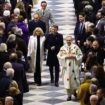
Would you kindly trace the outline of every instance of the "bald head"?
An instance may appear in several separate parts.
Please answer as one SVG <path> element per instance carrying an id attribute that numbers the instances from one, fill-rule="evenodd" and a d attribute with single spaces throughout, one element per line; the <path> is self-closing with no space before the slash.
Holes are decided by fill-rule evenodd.
<path id="1" fill-rule="evenodd" d="M 5 62 L 3 67 L 6 71 L 8 68 L 12 68 L 12 64 L 10 62 L 6 62 L 6 64 Z"/>
<path id="2" fill-rule="evenodd" d="M 36 13 L 34 15 L 34 21 L 37 22 L 40 20 L 40 15 Z"/>
<path id="3" fill-rule="evenodd" d="M 18 58 L 16 53 L 11 53 L 9 57 L 10 60 L 12 61 L 16 61 L 17 59 Z"/>
<path id="4" fill-rule="evenodd" d="M 10 96 L 9 96 L 5 98 L 5 105 L 13 105 L 13 98 Z"/>
<path id="5" fill-rule="evenodd" d="M 12 68 L 8 68 L 6 71 L 6 73 L 7 77 L 12 78 L 14 77 L 14 69 Z"/>

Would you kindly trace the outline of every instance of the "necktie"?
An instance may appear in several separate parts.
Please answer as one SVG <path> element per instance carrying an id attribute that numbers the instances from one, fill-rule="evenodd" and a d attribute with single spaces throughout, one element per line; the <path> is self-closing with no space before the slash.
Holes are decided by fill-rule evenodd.
<path id="1" fill-rule="evenodd" d="M 43 16 L 45 12 L 43 9 Z"/>
<path id="2" fill-rule="evenodd" d="M 82 34 L 83 30 L 83 22 L 81 22 L 79 26 L 79 34 Z"/>

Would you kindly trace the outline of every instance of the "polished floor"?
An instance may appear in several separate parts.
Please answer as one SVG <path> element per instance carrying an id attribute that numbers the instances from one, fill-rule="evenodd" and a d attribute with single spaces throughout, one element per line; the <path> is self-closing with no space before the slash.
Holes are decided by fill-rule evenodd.
<path id="1" fill-rule="evenodd" d="M 59 32 L 63 34 L 64 35 L 74 35 L 74 31 L 76 20 L 75 11 L 74 7 L 73 0 L 46 0 L 48 4 L 48 8 L 51 10 L 53 17 L 53 21 L 54 19 L 55 24 L 59 26 Z M 43 0 L 39 0 L 38 4 L 33 6 L 35 7 L 32 9 L 32 16 L 34 12 L 39 8 L 40 8 L 40 2 Z"/>
<path id="2" fill-rule="evenodd" d="M 50 77 L 48 68 L 45 64 L 45 61 L 43 65 L 42 76 L 42 86 L 35 86 L 37 85 L 33 84 L 34 80 L 33 77 L 33 73 L 27 73 L 28 82 L 29 84 L 30 90 L 29 92 L 24 94 L 24 105 L 79 105 L 79 101 L 75 100 L 75 99 L 72 95 L 72 100 L 70 101 L 66 101 L 67 97 L 66 92 L 63 86 L 62 79 L 60 76 L 59 87 L 55 87 L 53 83 L 52 85 L 50 82 Z"/>
<path id="3" fill-rule="evenodd" d="M 43 65 L 42 76 L 42 86 L 35 86 L 37 85 L 33 84 L 34 80 L 33 77 L 33 73 L 27 73 L 27 77 L 30 89 L 30 91 L 29 92 L 24 94 L 24 105 L 79 105 L 79 102 L 74 99 L 74 97 L 73 96 L 71 101 L 66 101 L 67 96 L 64 87 L 63 88 L 62 78 L 60 77 L 59 87 L 55 87 L 54 85 L 50 83 L 50 79 L 48 67 L 45 65 L 45 61 Z M 71 0 L 46 0 L 48 4 L 48 8 L 51 9 L 55 23 L 56 24 L 59 26 L 59 32 L 63 34 L 64 36 L 68 35 L 72 35 L 74 34 L 74 30 L 76 21 L 75 13 L 73 1 Z M 32 10 L 32 15 L 39 7 L 40 9 L 40 2 L 43 0 L 39 0 L 38 4 L 33 6 L 35 7 Z"/>

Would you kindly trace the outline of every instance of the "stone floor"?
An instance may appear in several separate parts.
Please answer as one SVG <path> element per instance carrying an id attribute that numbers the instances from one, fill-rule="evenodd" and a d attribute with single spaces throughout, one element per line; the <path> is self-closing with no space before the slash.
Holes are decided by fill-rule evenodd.
<path id="1" fill-rule="evenodd" d="M 73 0 L 45 0 L 47 3 L 47 7 L 51 10 L 53 17 L 53 21 L 54 19 L 55 24 L 59 26 L 59 32 L 63 34 L 64 35 L 74 35 L 74 30 L 76 22 L 75 10 L 74 7 Z M 34 14 L 36 10 L 40 8 L 40 5 L 41 1 L 43 1 L 43 0 L 39 0 L 38 4 L 36 6 L 35 4 L 32 10 L 32 15 Z"/>
<path id="2" fill-rule="evenodd" d="M 30 90 L 29 92 L 24 94 L 24 105 L 55 105 L 79 105 L 79 102 L 74 99 L 74 97 L 73 96 L 71 101 L 66 101 L 67 96 L 66 93 L 65 89 L 64 89 L 61 77 L 60 78 L 59 87 L 56 87 L 52 84 L 50 84 L 50 79 L 48 67 L 45 65 L 45 61 L 43 65 L 42 76 L 42 86 L 37 86 L 34 84 L 33 83 L 34 79 L 33 78 L 33 73 L 27 73 L 27 77 L 29 84 L 30 82 L 29 88 L 30 86 Z M 55 24 L 57 24 L 59 27 L 59 32 L 63 34 L 64 35 L 73 35 L 76 21 L 75 12 L 74 7 L 73 0 L 46 0 L 48 4 L 48 8 L 51 9 L 54 18 Z M 43 0 L 39 0 L 39 2 L 36 6 L 35 4 L 34 7 L 32 10 L 32 15 L 39 7 L 40 9 L 40 2 Z"/>
<path id="3" fill-rule="evenodd" d="M 50 83 L 50 78 L 49 71 L 47 66 L 45 66 L 45 61 L 43 65 L 42 76 L 42 86 L 35 86 L 37 85 L 33 84 L 34 80 L 33 77 L 33 73 L 27 73 L 28 82 L 29 84 L 30 90 L 29 92 L 24 94 L 24 105 L 39 105 L 37 104 L 42 105 L 79 105 L 79 103 L 77 100 L 76 101 L 72 95 L 72 100 L 70 101 L 66 101 L 67 96 L 66 93 L 65 89 L 64 89 L 61 77 L 60 78 L 59 87 L 55 87 L 54 85 Z"/>

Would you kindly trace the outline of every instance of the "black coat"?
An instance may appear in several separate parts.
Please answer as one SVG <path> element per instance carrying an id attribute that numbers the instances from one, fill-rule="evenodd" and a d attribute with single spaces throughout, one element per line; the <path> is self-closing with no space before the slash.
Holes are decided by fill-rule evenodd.
<path id="1" fill-rule="evenodd" d="M 6 76 L 5 76 L 1 79 L 0 80 L 0 98 L 4 98 L 9 95 L 8 92 L 9 86 L 12 80 Z"/>
<path id="2" fill-rule="evenodd" d="M 23 65 L 16 62 L 12 62 L 12 65 L 15 72 L 14 74 L 14 78 L 13 78 L 18 84 L 19 88 L 21 92 L 22 93 L 30 91 L 29 90 L 28 84 L 27 81 L 26 76 Z"/>
<path id="3" fill-rule="evenodd" d="M 27 47 L 26 43 L 22 38 L 21 36 L 17 35 L 16 37 L 16 41 L 18 46 L 17 50 L 19 50 L 23 52 L 24 57 L 28 56 L 27 55 Z"/>
<path id="4" fill-rule="evenodd" d="M 49 33 L 46 37 L 45 46 L 48 50 L 48 56 L 47 61 L 47 65 L 52 66 L 57 65 L 55 64 L 59 64 L 58 60 L 57 55 L 60 49 L 60 48 L 63 44 L 63 36 L 61 34 L 57 33 L 56 35 L 50 34 Z M 55 46 L 55 50 L 52 51 L 51 48 L 53 46 Z"/>
<path id="5" fill-rule="evenodd" d="M 32 19 L 29 23 L 29 29 L 30 35 L 32 35 L 34 30 L 36 27 L 40 27 L 43 31 L 45 34 L 46 30 L 46 27 L 45 22 L 44 22 L 40 20 L 37 22 L 36 22 L 33 20 Z"/>
<path id="6" fill-rule="evenodd" d="M 13 23 L 11 20 L 8 24 L 7 29 L 7 35 L 9 31 L 10 32 L 13 27 L 16 27 L 16 23 Z"/>
<path id="7" fill-rule="evenodd" d="M 0 52 L 0 70 L 1 72 L 3 70 L 3 66 L 5 62 L 9 61 L 9 54 L 6 52 Z"/>

